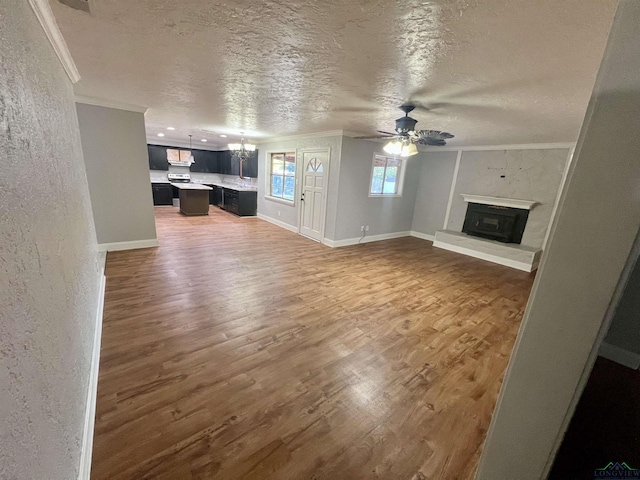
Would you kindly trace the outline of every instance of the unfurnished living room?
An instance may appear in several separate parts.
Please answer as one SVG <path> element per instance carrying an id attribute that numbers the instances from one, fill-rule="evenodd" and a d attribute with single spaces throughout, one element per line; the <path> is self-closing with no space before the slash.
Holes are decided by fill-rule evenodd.
<path id="1" fill-rule="evenodd" d="M 640 383 L 639 272 L 640 186 L 640 2 L 633 0 L 328 1 L 0 0 L 0 151 L 4 152 L 0 197 L 0 479 L 441 479 L 640 478 L 640 456 L 634 429 L 640 396 L 609 404 L 609 390 Z"/>

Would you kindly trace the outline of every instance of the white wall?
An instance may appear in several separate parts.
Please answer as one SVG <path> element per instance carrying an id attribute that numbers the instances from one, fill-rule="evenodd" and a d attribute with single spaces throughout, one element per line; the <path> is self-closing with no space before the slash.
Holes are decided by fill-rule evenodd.
<path id="1" fill-rule="evenodd" d="M 436 231 L 443 229 L 455 167 L 457 155 L 457 151 L 448 151 L 442 152 L 430 151 L 423 154 L 422 165 L 419 175 L 419 180 L 415 202 L 414 213 L 411 230 L 432 236 L 434 236 Z"/>
<path id="2" fill-rule="evenodd" d="M 258 214 L 271 218 L 297 229 L 299 220 L 298 211 L 300 192 L 300 180 L 301 176 L 297 174 L 295 202 L 292 206 L 268 199 L 264 196 L 268 191 L 266 187 L 268 180 L 266 173 L 267 153 L 272 152 L 287 152 L 310 148 L 330 148 L 331 152 L 326 219 L 325 236 L 333 235 L 335 227 L 335 214 L 337 206 L 337 195 L 342 137 L 338 135 L 330 136 L 304 137 L 261 144 L 257 146 L 259 150 L 258 165 Z M 297 157 L 298 162 L 296 167 L 299 174 L 301 167 L 300 162 L 301 156 L 298 152 Z"/>
<path id="3" fill-rule="evenodd" d="M 97 238 L 99 244 L 106 244 L 156 239 L 155 223 L 151 190 L 144 118 L 142 113 L 85 104 L 77 103 L 77 111 Z"/>
<path id="4" fill-rule="evenodd" d="M 537 479 L 545 477 L 596 356 L 603 320 L 640 227 L 640 114 L 640 54 L 640 1 L 621 0 L 580 135 L 559 208 L 525 314 L 484 447 L 477 475 L 480 480 L 523 479 Z"/>
<path id="5" fill-rule="evenodd" d="M 361 237 L 360 225 L 370 225 L 368 236 L 400 232 L 407 232 L 411 230 L 419 174 L 424 158 L 422 154 L 404 159 L 406 171 L 402 197 L 369 197 L 373 157 L 374 153 L 382 153 L 381 143 L 343 137 L 336 216 L 336 227 L 333 236 L 324 235 L 331 240 L 343 240 Z"/>
<path id="6" fill-rule="evenodd" d="M 88 387 L 99 287 L 98 253 L 71 84 L 27 1 L 0 1 L 0 146 L 3 174 L 0 181 L 0 479 L 77 479 Z"/>

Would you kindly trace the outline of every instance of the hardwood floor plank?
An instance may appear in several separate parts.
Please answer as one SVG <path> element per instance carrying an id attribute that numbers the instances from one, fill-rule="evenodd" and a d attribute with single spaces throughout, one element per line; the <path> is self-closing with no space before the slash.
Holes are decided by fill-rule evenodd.
<path id="1" fill-rule="evenodd" d="M 238 218 L 213 208 L 209 217 L 183 217 L 172 207 L 155 208 L 160 248 L 109 253 L 92 472 L 93 479 L 218 479 L 253 478 L 399 479 L 472 478 L 534 276 L 432 247 L 431 243 L 411 237 L 332 249 L 255 218 Z"/>

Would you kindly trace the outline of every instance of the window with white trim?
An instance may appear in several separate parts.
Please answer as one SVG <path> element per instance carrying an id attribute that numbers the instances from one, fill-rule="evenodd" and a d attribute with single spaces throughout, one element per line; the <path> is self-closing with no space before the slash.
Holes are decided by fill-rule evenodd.
<path id="1" fill-rule="evenodd" d="M 380 154 L 374 154 L 369 196 L 400 196 L 402 193 L 402 188 L 404 172 L 404 164 L 403 159 L 393 156 L 387 156 Z"/>
<path id="2" fill-rule="evenodd" d="M 269 154 L 268 162 L 269 172 L 269 196 L 282 199 L 288 201 L 293 202 L 295 193 L 295 169 L 296 163 L 295 152 L 273 152 Z"/>

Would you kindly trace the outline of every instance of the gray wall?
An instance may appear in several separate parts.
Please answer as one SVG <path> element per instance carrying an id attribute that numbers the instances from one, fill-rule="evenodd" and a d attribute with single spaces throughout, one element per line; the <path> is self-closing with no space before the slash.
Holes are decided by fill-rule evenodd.
<path id="1" fill-rule="evenodd" d="M 605 342 L 636 354 L 640 354 L 640 261 L 634 267 L 617 308 L 613 319 L 606 337 Z"/>
<path id="2" fill-rule="evenodd" d="M 421 154 L 406 159 L 406 172 L 402 197 L 368 197 L 371 178 L 373 155 L 377 152 L 382 152 L 382 144 L 380 143 L 343 137 L 338 199 L 335 231 L 333 237 L 325 235 L 335 241 L 361 237 L 360 225 L 369 225 L 370 229 L 366 235 L 370 236 L 398 232 L 406 232 L 411 230 L 419 174 L 423 158 Z"/>
<path id="3" fill-rule="evenodd" d="M 0 1 L 0 150 L 2 154 L 3 174 L 0 181 L 0 479 L 76 479 L 78 470 L 88 389 L 99 286 L 98 254 L 71 84 L 28 3 L 24 1 Z"/>
<path id="4" fill-rule="evenodd" d="M 462 229 L 467 205 L 460 193 L 531 200 L 539 202 L 530 212 L 521 244 L 541 249 L 548 228 L 570 149 L 543 149 L 534 150 L 463 151 L 461 159 L 447 229 L 460 232 Z"/>
<path id="5" fill-rule="evenodd" d="M 454 172 L 457 155 L 457 151 L 439 152 L 430 151 L 423 154 L 422 165 L 420 171 L 411 230 L 430 235 L 435 235 L 435 231 L 443 229 Z"/>
<path id="6" fill-rule="evenodd" d="M 258 214 L 267 216 L 291 226 L 297 228 L 298 224 L 298 208 L 300 193 L 300 176 L 297 177 L 295 201 L 294 207 L 265 198 L 266 186 L 269 180 L 266 175 L 266 160 L 268 152 L 281 151 L 296 151 L 308 148 L 330 148 L 331 155 L 329 177 L 325 233 L 325 237 L 332 238 L 335 227 L 335 214 L 337 207 L 337 192 L 340 167 L 340 157 L 342 136 L 329 136 L 325 137 L 306 137 L 261 144 L 259 145 L 258 170 Z M 298 162 L 296 167 L 299 174 L 301 167 Z M 301 156 L 297 154 L 297 159 L 300 160 Z"/>
<path id="7" fill-rule="evenodd" d="M 517 477 L 523 480 L 544 478 L 595 359 L 603 320 L 640 226 L 640 169 L 637 164 L 640 153 L 640 78 L 637 73 L 640 69 L 640 3 L 636 0 L 621 0 L 582 128 L 559 208 L 523 320 L 484 447 L 477 476 L 481 480 L 497 480 Z M 594 228 L 594 219 L 607 222 L 606 228 Z"/>
<path id="8" fill-rule="evenodd" d="M 98 244 L 155 239 L 156 235 L 151 188 L 149 178 L 148 157 L 143 113 L 77 103 L 77 110 L 92 207 Z"/>

